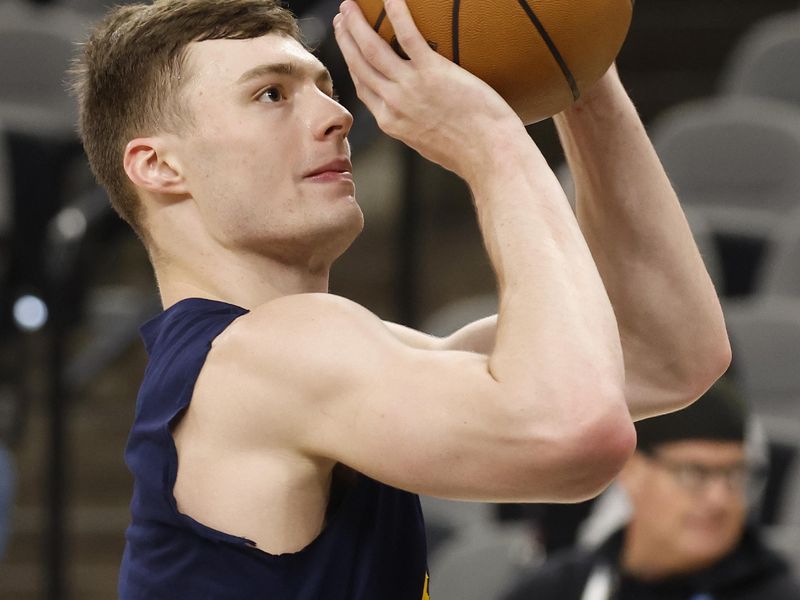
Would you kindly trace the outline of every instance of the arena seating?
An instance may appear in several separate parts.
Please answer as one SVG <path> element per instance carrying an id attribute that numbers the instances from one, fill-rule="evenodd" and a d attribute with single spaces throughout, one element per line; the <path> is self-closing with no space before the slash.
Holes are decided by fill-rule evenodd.
<path id="1" fill-rule="evenodd" d="M 731 53 L 721 79 L 721 92 L 725 94 L 768 97 L 792 103 L 800 107 L 800 77 L 791 75 L 787 70 L 793 64 L 796 70 L 800 60 L 800 10 L 779 13 L 754 25 L 742 38 Z"/>
<path id="2" fill-rule="evenodd" d="M 457 536 L 451 538 L 437 555 L 430 562 L 431 573 L 435 573 L 431 580 L 431 597 L 440 600 L 482 600 L 498 598 L 514 584 L 523 573 L 539 565 L 544 558 L 529 529 L 522 524 L 509 524 L 476 525 L 460 531 Z"/>
<path id="3" fill-rule="evenodd" d="M 766 263 L 762 278 L 758 284 L 759 292 L 766 296 L 779 296 L 800 299 L 800 209 L 796 209 L 793 213 L 780 223 L 772 238 L 772 245 Z"/>

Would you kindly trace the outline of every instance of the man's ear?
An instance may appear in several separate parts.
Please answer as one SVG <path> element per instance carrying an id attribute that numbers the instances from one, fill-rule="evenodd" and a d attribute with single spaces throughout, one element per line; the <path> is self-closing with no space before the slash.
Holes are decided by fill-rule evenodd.
<path id="1" fill-rule="evenodd" d="M 161 140 L 157 138 L 138 138 L 131 141 L 126 145 L 123 162 L 125 172 L 134 185 L 145 190 L 159 194 L 187 194 L 188 190 L 185 180 L 179 169 L 175 167 L 167 157 Z"/>

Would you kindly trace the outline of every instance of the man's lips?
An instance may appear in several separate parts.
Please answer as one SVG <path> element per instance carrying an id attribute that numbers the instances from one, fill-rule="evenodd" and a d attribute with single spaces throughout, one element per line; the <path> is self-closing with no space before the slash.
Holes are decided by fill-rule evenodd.
<path id="1" fill-rule="evenodd" d="M 352 165 L 350 160 L 342 158 L 343 159 L 336 159 L 316 168 L 304 175 L 304 178 L 311 179 L 327 178 L 341 176 L 352 176 Z"/>

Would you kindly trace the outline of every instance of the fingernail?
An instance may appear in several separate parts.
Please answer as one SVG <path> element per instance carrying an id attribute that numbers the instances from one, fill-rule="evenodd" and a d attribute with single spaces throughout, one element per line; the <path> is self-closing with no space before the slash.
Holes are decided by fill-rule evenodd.
<path id="1" fill-rule="evenodd" d="M 346 0 L 340 5 L 340 12 L 345 13 L 350 10 L 350 3 Z"/>
<path id="2" fill-rule="evenodd" d="M 341 13 L 337 13 L 333 20 L 333 23 L 334 27 L 339 27 L 343 18 Z"/>

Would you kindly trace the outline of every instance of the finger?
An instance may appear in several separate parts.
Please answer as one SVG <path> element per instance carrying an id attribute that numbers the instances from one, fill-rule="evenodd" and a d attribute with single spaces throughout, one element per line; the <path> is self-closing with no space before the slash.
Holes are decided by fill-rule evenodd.
<path id="1" fill-rule="evenodd" d="M 425 39 L 419 31 L 415 23 L 405 0 L 383 0 L 387 16 L 392 24 L 398 42 L 408 57 L 413 61 L 422 61 L 429 57 L 434 52 L 430 47 Z"/>
<path id="2" fill-rule="evenodd" d="M 357 77 L 353 77 L 353 82 L 359 99 L 374 117 L 379 127 L 384 130 L 383 124 L 388 114 L 388 108 L 386 100 L 378 93 L 357 79 Z"/>
<path id="3" fill-rule="evenodd" d="M 364 58 L 376 69 L 390 79 L 394 79 L 398 71 L 407 67 L 406 62 L 400 58 L 397 54 L 375 31 L 367 21 L 357 3 L 351 0 L 346 0 L 341 7 L 343 17 L 343 26 L 350 34 L 355 42 L 359 47 Z"/>
<path id="4" fill-rule="evenodd" d="M 388 79 L 371 64 L 364 56 L 360 48 L 344 24 L 344 18 L 337 17 L 334 21 L 335 38 L 354 80 L 358 80 L 363 85 L 367 85 L 373 89 L 377 89 L 382 85 L 386 85 L 390 83 Z"/>
<path id="5" fill-rule="evenodd" d="M 339 28 L 337 22 L 336 38 L 347 63 L 358 96 L 367 108 L 378 118 L 378 111 L 383 109 L 386 103 L 376 90 L 380 89 L 385 90 L 387 85 L 393 85 L 376 71 L 363 59 L 357 46 L 350 35 L 343 29 Z"/>
<path id="6" fill-rule="evenodd" d="M 385 109 L 386 105 L 385 101 L 380 96 L 367 86 L 363 84 L 356 79 L 353 80 L 356 88 L 357 96 L 375 118 L 379 125 L 382 115 L 381 111 Z"/>

